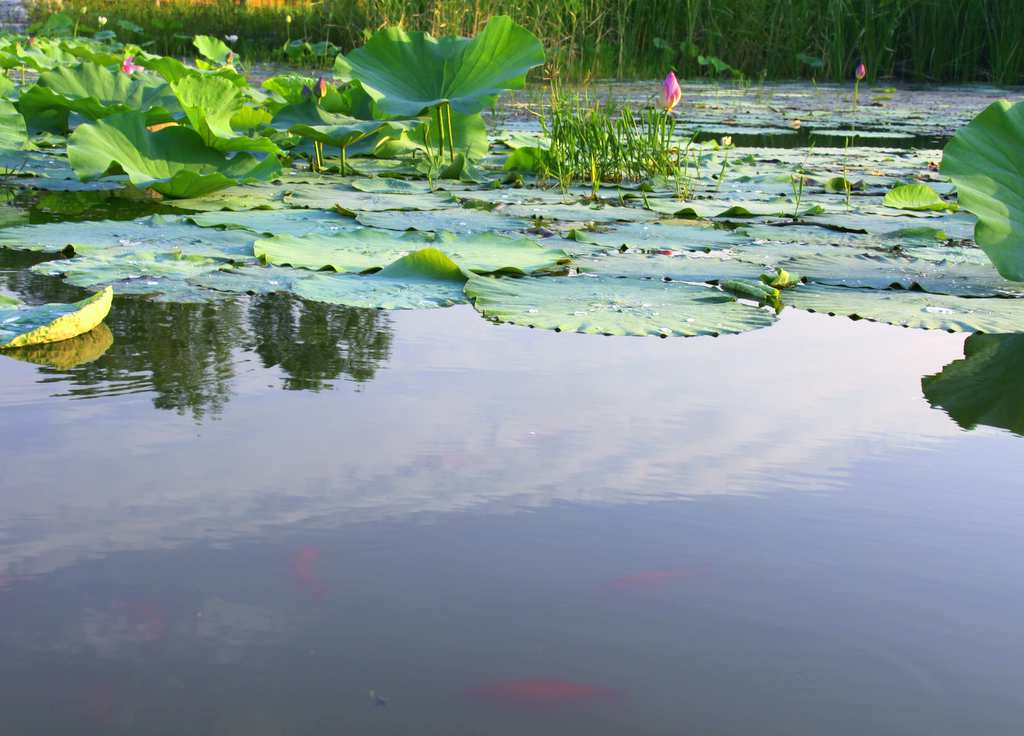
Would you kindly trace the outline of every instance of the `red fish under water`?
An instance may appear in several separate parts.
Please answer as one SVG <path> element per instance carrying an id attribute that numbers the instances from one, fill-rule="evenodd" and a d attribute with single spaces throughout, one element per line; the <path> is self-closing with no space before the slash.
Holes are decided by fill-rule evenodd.
<path id="1" fill-rule="evenodd" d="M 618 590 L 653 589 L 681 579 L 690 575 L 691 571 L 687 569 L 679 568 L 656 571 L 646 571 L 616 578 L 608 582 L 606 587 Z"/>
<path id="2" fill-rule="evenodd" d="M 158 641 L 164 639 L 168 628 L 165 616 L 160 606 L 152 601 L 141 599 L 133 600 L 115 600 L 112 605 L 112 611 L 115 617 L 127 627 L 134 641 Z"/>
<path id="3" fill-rule="evenodd" d="M 467 691 L 468 696 L 493 702 L 524 706 L 553 706 L 615 698 L 620 694 L 612 689 L 555 679 L 523 679 L 497 682 Z"/>
<path id="4" fill-rule="evenodd" d="M 291 563 L 291 575 L 301 588 L 316 599 L 321 599 L 326 595 L 327 587 L 319 578 L 315 570 L 320 558 L 320 552 L 317 548 L 310 546 L 303 546 L 293 557 Z"/>

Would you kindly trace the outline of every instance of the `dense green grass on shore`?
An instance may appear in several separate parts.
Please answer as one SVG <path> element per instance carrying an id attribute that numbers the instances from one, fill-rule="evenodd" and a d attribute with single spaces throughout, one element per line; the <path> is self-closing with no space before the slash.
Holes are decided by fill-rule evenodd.
<path id="1" fill-rule="evenodd" d="M 325 0 L 288 8 L 216 0 L 201 4 L 145 0 L 76 0 L 62 5 L 63 12 L 80 14 L 83 29 L 95 28 L 97 15 L 129 21 L 145 29 L 141 35 L 118 30 L 123 40 L 155 40 L 155 50 L 167 54 L 190 54 L 192 34 L 237 35 L 236 49 L 249 60 L 283 60 L 282 46 L 290 40 L 328 41 L 344 50 L 360 45 L 368 32 L 390 23 L 438 34 L 472 34 L 494 13 L 508 14 L 540 36 L 549 54 L 549 69 L 568 79 L 659 76 L 671 67 L 684 77 L 849 79 L 858 61 L 867 64 L 869 79 L 886 78 L 942 82 L 988 81 L 1007 85 L 1024 82 L 1024 17 L 1018 0 Z M 31 6 L 32 17 L 38 21 L 57 8 L 49 1 Z M 329 66 L 330 58 L 308 59 Z"/>

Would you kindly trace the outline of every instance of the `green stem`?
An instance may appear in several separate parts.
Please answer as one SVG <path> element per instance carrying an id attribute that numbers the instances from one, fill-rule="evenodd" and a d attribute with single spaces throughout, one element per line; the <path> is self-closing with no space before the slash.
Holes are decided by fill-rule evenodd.
<path id="1" fill-rule="evenodd" d="M 446 102 L 445 105 L 447 122 L 449 151 L 451 160 L 454 161 L 454 137 L 452 112 L 450 103 Z"/>

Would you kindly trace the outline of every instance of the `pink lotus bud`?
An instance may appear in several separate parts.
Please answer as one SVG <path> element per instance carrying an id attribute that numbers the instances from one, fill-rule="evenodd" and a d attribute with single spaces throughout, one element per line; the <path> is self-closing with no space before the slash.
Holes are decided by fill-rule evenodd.
<path id="1" fill-rule="evenodd" d="M 682 97 L 682 91 L 674 72 L 670 71 L 666 77 L 662 85 L 661 96 L 661 103 L 666 112 L 670 112 L 678 103 Z"/>
<path id="2" fill-rule="evenodd" d="M 855 76 L 857 81 L 863 80 L 866 76 L 867 72 L 865 64 L 863 63 L 858 64 L 855 70 Z"/>
<path id="3" fill-rule="evenodd" d="M 134 55 L 129 55 L 124 58 L 121 65 L 121 71 L 126 74 L 131 74 L 135 72 L 144 70 L 144 67 L 140 65 L 134 64 Z"/>
<path id="4" fill-rule="evenodd" d="M 314 89 L 315 96 L 319 99 L 326 97 L 328 86 L 327 80 L 323 78 L 319 78 L 316 83 Z"/>

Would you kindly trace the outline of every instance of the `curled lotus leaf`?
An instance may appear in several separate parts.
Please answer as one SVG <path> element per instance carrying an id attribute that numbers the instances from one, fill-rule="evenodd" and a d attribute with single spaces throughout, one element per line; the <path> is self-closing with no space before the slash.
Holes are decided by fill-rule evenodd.
<path id="1" fill-rule="evenodd" d="M 104 320 L 110 311 L 114 290 L 107 288 L 78 302 L 67 304 L 47 304 L 35 306 L 17 305 L 0 306 L 0 349 L 17 348 L 63 341 L 91 331 Z"/>

